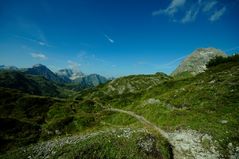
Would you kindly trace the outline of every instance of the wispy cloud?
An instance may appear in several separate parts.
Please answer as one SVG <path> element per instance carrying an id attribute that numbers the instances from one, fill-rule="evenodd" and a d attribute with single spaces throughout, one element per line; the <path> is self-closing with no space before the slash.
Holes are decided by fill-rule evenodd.
<path id="1" fill-rule="evenodd" d="M 31 53 L 31 56 L 34 58 L 41 60 L 47 60 L 49 58 L 47 56 L 41 53 Z"/>
<path id="2" fill-rule="evenodd" d="M 193 5 L 192 3 L 189 9 L 185 11 L 185 15 L 184 16 L 181 20 L 182 23 L 186 23 L 195 21 L 197 16 L 198 16 L 198 15 L 200 11 L 202 1 L 200 0 L 196 1 Z"/>
<path id="3" fill-rule="evenodd" d="M 112 60 L 110 61 L 104 58 L 98 54 L 94 54 L 93 52 L 94 52 L 93 50 L 89 51 L 90 50 L 80 50 L 76 55 L 77 58 L 74 60 L 77 61 L 79 63 L 80 63 L 81 68 L 85 70 L 83 71 L 88 73 L 94 73 L 96 72 L 102 74 L 103 74 L 110 77 L 111 71 L 110 73 L 110 68 L 116 70 L 118 67 Z M 108 74 L 106 75 L 105 73 L 106 73 Z"/>
<path id="4" fill-rule="evenodd" d="M 187 54 L 186 56 L 182 56 L 178 58 L 174 59 L 173 60 L 163 64 L 157 64 L 150 62 L 142 61 L 138 61 L 135 66 L 137 67 L 137 65 L 143 65 L 151 67 L 158 69 L 169 69 L 173 68 L 177 65 L 178 65 L 180 61 L 181 61 L 187 57 Z"/>
<path id="5" fill-rule="evenodd" d="M 105 38 L 111 43 L 114 43 L 114 40 L 108 36 L 109 35 L 104 34 Z"/>
<path id="6" fill-rule="evenodd" d="M 92 53 L 84 50 L 81 50 L 77 55 L 77 57 L 79 61 L 82 65 L 97 65 L 95 64 L 102 65 L 107 65 L 111 66 L 112 65 L 111 62 L 107 61 L 104 59 L 103 59 Z"/>
<path id="7" fill-rule="evenodd" d="M 202 11 L 204 12 L 208 12 L 215 7 L 218 3 L 217 1 L 213 1 L 205 3 L 203 8 Z"/>
<path id="8" fill-rule="evenodd" d="M 49 47 L 51 46 L 46 43 L 41 41 L 38 41 L 38 44 L 42 46 L 46 46 Z"/>
<path id="9" fill-rule="evenodd" d="M 79 58 L 81 60 L 85 60 L 85 59 L 87 56 L 87 52 L 83 50 L 79 51 L 79 53 L 77 54 L 77 58 Z"/>
<path id="10" fill-rule="evenodd" d="M 186 2 L 186 0 L 172 0 L 172 1 L 166 9 L 162 9 L 158 10 L 152 12 L 152 16 L 156 16 L 158 15 L 165 14 L 169 16 L 174 16 L 175 13 L 177 13 L 179 8 L 183 6 L 184 6 L 184 5 Z"/>
<path id="11" fill-rule="evenodd" d="M 167 63 L 159 65 L 157 65 L 157 67 L 164 68 L 172 68 L 176 66 L 174 65 L 176 65 L 181 61 L 187 57 L 188 55 L 184 56 L 182 56 L 171 61 L 170 61 Z"/>
<path id="12" fill-rule="evenodd" d="M 15 37 L 21 39 L 36 43 L 37 44 L 41 46 L 51 47 L 51 45 L 50 45 L 46 42 L 44 41 L 31 38 L 24 36 L 15 35 Z"/>
<path id="13" fill-rule="evenodd" d="M 32 42 L 33 42 L 41 46 L 49 47 L 53 46 L 47 42 L 47 39 L 44 32 L 35 22 L 25 18 L 21 16 L 16 16 L 16 22 L 17 20 L 16 27 L 19 28 L 20 34 L 21 35 L 15 35 L 15 37 L 26 40 Z"/>
<path id="14" fill-rule="evenodd" d="M 152 12 L 152 16 L 165 15 L 169 16 L 173 23 L 174 22 L 179 22 L 184 24 L 190 22 L 192 22 L 196 20 L 199 14 L 204 14 L 205 16 L 209 16 L 208 20 L 212 22 L 219 20 L 226 10 L 226 6 L 223 3 L 216 0 L 207 0 L 209 1 L 203 0 L 192 1 L 186 0 L 171 0 L 171 2 L 167 8 L 158 10 Z M 221 6 L 222 8 L 218 10 L 217 8 Z"/>
<path id="15" fill-rule="evenodd" d="M 182 19 L 181 22 L 184 23 L 195 21 L 197 14 L 198 16 L 199 10 L 199 9 L 194 10 L 196 9 L 191 9 L 187 11 L 185 15 Z"/>
<path id="16" fill-rule="evenodd" d="M 210 16 L 209 20 L 212 22 L 219 20 L 224 13 L 225 13 L 226 9 L 225 5 L 224 7 L 219 10 L 217 10 Z"/>
<path id="17" fill-rule="evenodd" d="M 94 54 L 88 52 L 84 50 L 82 50 L 77 54 L 77 58 L 78 57 L 80 61 L 85 62 L 91 62 L 89 61 L 94 62 L 99 62 L 106 63 L 106 61 L 105 60 L 98 57 Z"/>

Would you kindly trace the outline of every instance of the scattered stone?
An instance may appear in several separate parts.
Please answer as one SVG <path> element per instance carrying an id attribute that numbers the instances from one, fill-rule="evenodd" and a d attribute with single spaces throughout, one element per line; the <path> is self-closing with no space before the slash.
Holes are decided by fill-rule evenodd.
<path id="1" fill-rule="evenodd" d="M 61 150 L 65 145 L 72 145 L 76 144 L 93 137 L 103 134 L 114 134 L 117 136 L 128 138 L 130 138 L 133 133 L 143 132 L 144 133 L 148 133 L 148 131 L 142 128 L 137 129 L 127 128 L 120 128 L 116 129 L 108 129 L 103 131 L 99 131 L 88 134 L 77 135 L 62 137 L 56 138 L 45 142 L 41 142 L 34 145 L 31 145 L 27 147 L 18 148 L 24 153 L 29 154 L 27 158 L 30 159 L 41 159 L 54 158 L 54 156 L 57 152 L 57 150 Z M 113 141 L 108 141 L 111 142 Z"/>
<path id="2" fill-rule="evenodd" d="M 143 106 L 150 105 L 159 104 L 160 102 L 160 100 L 153 98 L 149 98 L 149 99 L 144 101 L 143 104 Z"/>
<path id="3" fill-rule="evenodd" d="M 213 84 L 215 83 L 215 80 L 213 80 L 208 83 Z"/>
<path id="4" fill-rule="evenodd" d="M 149 134 L 141 138 L 137 141 L 137 145 L 140 151 L 142 151 L 150 156 L 154 156 L 154 158 L 158 158 L 161 159 L 163 158 L 160 151 L 156 146 L 156 141 L 155 137 Z"/>
<path id="5" fill-rule="evenodd" d="M 137 144 L 138 144 L 139 148 L 148 153 L 152 152 L 155 144 L 155 138 L 153 136 L 149 135 L 145 136 L 145 137 L 140 139 Z"/>
<path id="6" fill-rule="evenodd" d="M 55 134 L 60 135 L 62 133 L 58 130 L 55 130 Z"/>
<path id="7" fill-rule="evenodd" d="M 181 91 L 185 91 L 186 89 L 185 88 L 181 88 Z"/>
<path id="8" fill-rule="evenodd" d="M 221 120 L 220 123 L 225 124 L 229 123 L 228 122 L 227 120 Z"/>
<path id="9" fill-rule="evenodd" d="M 212 139 L 212 137 L 207 134 L 202 134 L 194 130 L 179 130 L 172 132 L 168 133 L 169 135 L 169 141 L 174 147 L 173 152 L 174 150 L 174 158 L 177 159 L 183 159 L 181 158 L 190 159 L 192 158 L 197 159 L 206 159 L 204 158 L 216 159 L 220 157 L 219 153 L 216 149 L 215 145 Z"/>

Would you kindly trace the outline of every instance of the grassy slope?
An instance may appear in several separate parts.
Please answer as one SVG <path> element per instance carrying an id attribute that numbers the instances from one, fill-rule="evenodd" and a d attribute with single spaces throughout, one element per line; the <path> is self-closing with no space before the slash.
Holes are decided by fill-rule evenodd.
<path id="1" fill-rule="evenodd" d="M 2 111 L 0 115 L 4 131 L 0 134 L 1 139 L 4 143 L 1 148 L 1 151 L 12 150 L 18 147 L 34 143 L 56 138 L 60 136 L 62 137 L 70 135 L 77 134 L 81 132 L 90 133 L 104 130 L 129 126 L 130 126 L 133 130 L 143 126 L 133 118 L 123 114 L 114 113 L 105 111 L 97 104 L 96 99 L 90 99 L 88 93 L 92 93 L 92 89 L 87 90 L 85 94 L 80 98 L 71 97 L 66 99 L 62 99 L 40 96 L 26 94 L 17 90 L 6 88 L 1 88 L 0 108 Z M 140 149 L 137 145 L 137 141 L 142 137 L 153 133 L 144 133 L 144 134 L 132 136 L 132 141 L 128 140 L 125 144 L 122 148 L 122 151 L 117 151 L 121 146 L 122 141 L 111 134 L 107 135 L 109 137 L 103 137 L 107 140 L 99 141 L 102 137 L 102 136 L 97 137 L 88 144 L 88 142 L 78 144 L 81 148 L 68 153 L 75 153 L 75 151 L 81 151 L 85 149 L 84 145 L 87 146 L 92 146 L 93 150 L 98 153 L 93 155 L 90 151 L 88 154 L 75 154 L 76 156 L 83 155 L 85 156 L 100 155 L 103 159 L 105 155 L 111 157 L 109 156 L 115 155 L 119 158 L 124 157 L 121 155 L 127 155 L 126 150 L 133 155 L 138 154 L 138 158 L 145 155 L 153 158 L 157 157 L 150 153 L 139 153 Z M 167 146 L 167 142 L 155 133 L 154 138 L 156 135 L 155 143 L 158 143 L 160 150 L 160 155 L 164 157 L 169 155 L 170 151 Z M 14 159 L 14 154 L 19 156 L 18 150 L 13 153 L 10 151 L 10 153 Z M 6 125 L 13 121 L 14 119 L 15 123 L 8 126 Z M 107 151 L 101 152 L 101 150 L 106 148 Z M 19 129 L 15 129 L 16 125 L 20 127 Z M 102 88 L 105 86 L 100 86 L 97 90 Z M 29 136 L 29 134 L 35 134 L 35 136 Z M 68 149 L 67 146 L 61 150 Z M 97 150 L 94 149 L 94 144 L 97 148 Z M 8 141 L 10 137 L 12 142 Z M 107 141 L 113 141 L 109 144 Z M 2 158 L 8 158 L 7 155 Z M 27 126 L 21 126 L 25 124 Z"/>
<path id="2" fill-rule="evenodd" d="M 91 100 L 74 101 L 70 100 L 61 100 L 56 98 L 28 95 L 16 90 L 1 88 L 1 95 L 6 95 L 1 101 L 1 110 L 8 111 L 1 115 L 0 123 L 2 130 L 0 134 L 2 145 L 1 150 L 4 151 L 10 149 L 14 150 L 0 156 L 0 158 L 26 158 L 30 156 L 40 155 L 36 158 L 45 158 L 44 154 L 48 151 L 44 148 L 50 145 L 43 141 L 53 138 L 54 150 L 47 153 L 51 158 L 57 158 L 61 157 L 66 158 L 92 158 L 96 157 L 103 158 L 121 158 L 125 156 L 139 158 L 157 158 L 160 156 L 163 158 L 169 158 L 171 152 L 169 148 L 168 142 L 157 134 L 146 132 L 137 132 L 137 125 L 130 127 L 130 133 L 118 128 L 121 127 L 130 126 L 128 121 L 122 124 L 113 123 L 110 125 L 107 124 L 107 120 L 112 113 L 106 112 Z M 81 132 L 90 135 L 95 132 L 104 131 L 110 129 L 111 133 L 100 133 L 86 140 L 81 140 L 78 142 L 70 145 L 67 141 L 61 148 L 62 142 L 58 141 L 74 134 L 81 137 L 85 135 L 78 134 Z M 24 149 L 17 149 L 15 148 L 29 144 L 39 142 L 46 146 L 33 145 Z M 153 143 L 149 148 L 147 148 L 147 145 Z M 119 115 L 119 118 L 124 118 L 123 115 Z M 11 110 L 6 109 L 11 105 Z"/>
<path id="3" fill-rule="evenodd" d="M 142 99 L 155 98 L 161 101 L 157 104 L 149 105 L 145 107 L 141 107 L 138 105 L 132 105 L 126 108 L 134 111 L 145 116 L 146 118 L 168 130 L 175 129 L 194 129 L 204 133 L 207 133 L 211 135 L 219 142 L 222 153 L 227 154 L 227 145 L 231 143 L 238 146 L 239 144 L 238 132 L 239 128 L 239 120 L 238 116 L 239 112 L 239 70 L 238 62 L 225 65 L 223 64 L 211 69 L 208 71 L 193 78 L 176 81 L 169 81 L 162 85 L 157 86 L 143 96 Z M 224 120 L 228 123 L 223 123 Z"/>
<path id="4" fill-rule="evenodd" d="M 1 107 L 6 104 L 8 109 L 2 108 L 0 109 L 7 112 L 1 114 L 7 114 L 12 118 L 11 113 L 25 105 L 33 105 L 30 110 L 37 110 L 41 104 L 42 115 L 26 116 L 26 110 L 19 110 L 14 113 L 19 121 L 28 121 L 41 127 L 41 131 L 37 140 L 47 140 L 59 136 L 63 136 L 71 134 L 77 134 L 80 132 L 92 132 L 112 128 L 124 127 L 126 126 L 135 129 L 142 126 L 138 121 L 131 117 L 124 114 L 108 112 L 103 111 L 98 103 L 102 103 L 101 104 L 133 111 L 166 130 L 170 131 L 177 129 L 194 129 L 211 135 L 218 141 L 221 152 L 227 155 L 227 151 L 226 147 L 230 141 L 235 145 L 239 145 L 238 132 L 239 119 L 238 118 L 239 111 L 238 107 L 239 87 L 239 67 L 238 63 L 231 63 L 227 64 L 222 64 L 211 68 L 206 72 L 190 78 L 181 78 L 174 79 L 161 77 L 161 75 L 139 76 L 131 76 L 116 80 L 116 83 L 110 83 L 94 88 L 83 91 L 75 96 L 65 100 L 43 97 L 24 95 L 17 91 L 7 90 L 12 92 L 8 94 L 2 92 Z M 110 156 L 118 153 L 115 151 L 120 147 L 115 147 L 114 143 L 108 144 L 107 141 L 115 140 L 115 143 L 121 142 L 110 136 L 107 138 L 100 136 L 75 146 L 69 145 L 57 151 L 58 157 L 69 153 L 76 157 L 81 157 L 81 151 L 85 152 L 89 151 L 85 156 L 92 157 L 95 155 Z M 125 89 L 122 94 L 114 90 L 109 90 L 109 85 L 121 88 L 121 85 L 127 85 L 127 81 L 133 78 L 134 80 L 129 88 L 137 91 L 129 91 L 129 89 Z M 124 145 L 126 149 L 130 149 L 131 144 L 136 143 L 132 140 L 126 145 Z M 165 152 L 164 157 L 169 154 L 167 146 L 160 149 Z M 155 83 L 153 87 L 149 87 L 151 83 L 159 78 L 160 82 Z M 43 103 L 37 105 L 42 98 L 50 102 Z M 138 149 L 133 149 L 131 153 L 137 153 Z M 33 99 L 37 101 L 29 104 Z M 154 102 L 147 102 L 152 98 Z M 19 107 L 18 104 L 27 103 Z M 221 123 L 224 119 L 228 123 Z M 16 103 L 8 101 L 21 101 Z M 107 150 L 102 153 L 102 148 Z M 96 154 L 95 154 L 88 149 L 92 149 Z M 68 150 L 72 147 L 72 151 Z M 122 158 L 122 154 L 118 154 Z"/>
<path id="5" fill-rule="evenodd" d="M 43 142 L 20 149 L 11 152 L 0 156 L 2 158 L 10 159 L 15 158 L 46 158 L 51 158 L 49 159 L 58 158 L 76 158 L 74 159 L 83 158 L 87 159 L 90 158 L 138 158 L 136 159 L 147 158 L 151 159 L 158 158 L 171 158 L 171 148 L 167 141 L 166 141 L 159 136 L 150 133 L 143 129 L 121 128 L 115 129 L 110 129 L 102 131 L 98 131 L 94 133 L 83 134 L 64 137 L 58 138 L 45 142 Z"/>
<path id="6" fill-rule="evenodd" d="M 115 107 L 133 111 L 143 116 L 147 119 L 156 124 L 169 131 L 179 129 L 194 129 L 207 134 L 212 135 L 219 144 L 218 148 L 226 157 L 228 153 L 227 145 L 230 143 L 239 146 L 238 129 L 239 131 L 239 120 L 238 116 L 239 112 L 239 66 L 238 62 L 232 62 L 230 63 L 222 64 L 211 68 L 207 71 L 194 77 L 188 78 L 178 78 L 165 81 L 151 88 L 132 93 L 126 91 L 126 93 L 119 95 L 115 92 L 106 94 L 105 92 L 107 86 L 97 89 L 97 93 L 91 94 L 83 93 L 83 97 L 80 94 L 78 98 L 88 97 L 97 100 L 102 103 Z M 111 124 L 127 124 L 131 123 L 128 116 L 119 116 L 119 114 L 112 114 L 105 120 Z M 145 104 L 150 97 L 158 101 L 153 104 Z"/>

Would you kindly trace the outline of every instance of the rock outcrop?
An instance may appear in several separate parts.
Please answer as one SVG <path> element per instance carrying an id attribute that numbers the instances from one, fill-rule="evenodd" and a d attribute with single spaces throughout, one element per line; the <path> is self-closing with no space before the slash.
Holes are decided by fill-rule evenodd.
<path id="1" fill-rule="evenodd" d="M 212 48 L 200 48 L 198 49 L 197 49 L 190 55 L 185 59 L 182 62 L 176 69 L 177 70 L 173 71 L 171 75 L 174 76 L 180 75 L 181 73 L 185 73 L 185 72 L 189 73 L 193 75 L 195 75 L 199 73 L 204 72 L 206 69 L 206 65 L 209 61 L 217 56 L 221 56 L 225 57 L 227 56 L 225 53 L 218 49 Z"/>

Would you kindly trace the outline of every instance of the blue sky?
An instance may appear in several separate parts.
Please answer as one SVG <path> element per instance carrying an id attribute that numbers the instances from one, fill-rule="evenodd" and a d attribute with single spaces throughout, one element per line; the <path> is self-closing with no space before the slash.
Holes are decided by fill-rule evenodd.
<path id="1" fill-rule="evenodd" d="M 183 58 L 197 48 L 206 47 L 216 47 L 230 54 L 239 50 L 239 13 L 238 9 L 239 5 L 239 0 L 74 0 L 39 0 L 34 1 L 30 0 L 0 0 L 0 64 L 9 65 L 14 65 L 20 67 L 29 67 L 37 63 L 43 63 L 54 71 L 63 68 L 72 68 L 79 67 L 82 72 L 89 73 L 98 73 L 107 76 L 119 76 L 131 74 L 146 74 L 161 71 L 169 73 L 176 67 Z"/>

